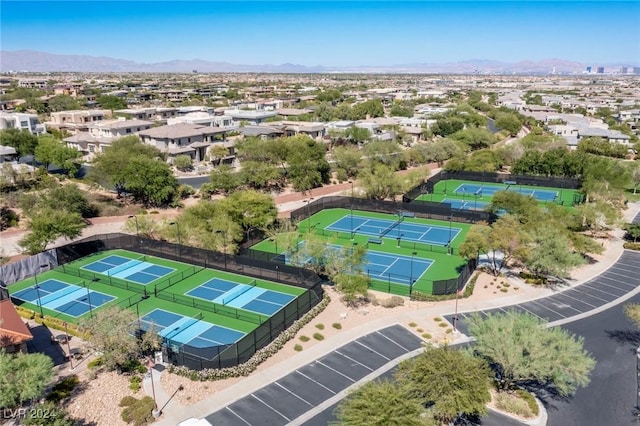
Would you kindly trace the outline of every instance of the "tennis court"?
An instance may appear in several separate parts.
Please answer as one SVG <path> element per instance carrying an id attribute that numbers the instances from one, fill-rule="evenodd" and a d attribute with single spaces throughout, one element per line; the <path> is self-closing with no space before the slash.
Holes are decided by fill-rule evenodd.
<path id="1" fill-rule="evenodd" d="M 236 342 L 247 334 L 230 328 L 224 327 L 201 320 L 202 316 L 196 317 L 189 317 L 161 309 L 155 309 L 142 317 L 141 318 L 142 329 L 147 330 L 154 326 L 161 337 L 172 342 L 189 345 L 194 347 L 203 348 L 228 345 Z"/>
<path id="2" fill-rule="evenodd" d="M 172 274 L 176 269 L 158 265 L 146 261 L 146 256 L 136 259 L 131 259 L 126 257 L 115 255 L 111 255 L 83 266 L 80 268 L 88 271 L 126 280 L 142 285 L 146 285 Z"/>
<path id="3" fill-rule="evenodd" d="M 468 195 L 488 196 L 491 197 L 497 192 L 502 191 L 510 191 L 515 192 L 532 197 L 540 201 L 554 201 L 559 195 L 557 191 L 527 188 L 522 188 L 521 186 L 514 184 L 480 184 L 462 183 L 453 192 L 463 196 Z"/>
<path id="4" fill-rule="evenodd" d="M 73 317 L 77 317 L 85 314 L 115 299 L 115 297 L 94 290 L 90 290 L 84 287 L 67 283 L 54 279 L 47 279 L 47 280 L 19 291 L 11 295 L 12 297 L 50 310 L 59 312 Z"/>
<path id="5" fill-rule="evenodd" d="M 366 255 L 366 262 L 363 266 L 368 275 L 373 279 L 379 279 L 400 284 L 411 285 L 422 277 L 434 262 L 430 259 L 415 258 L 399 255 L 391 255 L 374 251 L 368 251 Z"/>
<path id="6" fill-rule="evenodd" d="M 248 284 L 242 284 L 218 278 L 213 278 L 184 294 L 189 296 L 220 304 L 267 315 L 272 315 L 293 300 L 296 296 L 272 290 L 268 290 L 257 286 L 255 280 Z"/>
<path id="7" fill-rule="evenodd" d="M 347 214 L 323 229 L 327 230 L 366 235 L 381 239 L 389 234 L 389 238 L 422 243 L 446 246 L 461 232 L 461 229 L 456 227 L 442 227 L 405 221 L 404 216 L 400 216 L 396 221 Z"/>
<path id="8" fill-rule="evenodd" d="M 473 200 L 467 201 L 456 199 L 446 198 L 440 202 L 450 204 L 452 209 L 465 210 L 482 210 L 491 203 Z"/>

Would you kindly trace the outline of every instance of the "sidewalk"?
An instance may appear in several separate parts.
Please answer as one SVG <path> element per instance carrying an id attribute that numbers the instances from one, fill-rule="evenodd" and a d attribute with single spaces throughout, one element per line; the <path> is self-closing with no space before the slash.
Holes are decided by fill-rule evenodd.
<path id="1" fill-rule="evenodd" d="M 424 322 L 425 318 L 454 313 L 456 300 L 449 300 L 421 309 L 399 313 L 391 320 L 387 317 L 368 322 L 364 321 L 360 326 L 341 332 L 335 336 L 290 357 L 285 361 L 275 365 L 261 372 L 253 374 L 235 384 L 217 392 L 194 405 L 184 406 L 173 400 L 168 404 L 158 422 L 159 425 L 174 425 L 190 417 L 202 418 L 261 388 L 267 384 L 277 380 L 289 373 L 325 355 L 357 338 L 396 323 L 401 325 L 410 322 Z M 585 266 L 569 281 L 568 285 L 559 290 L 546 289 L 542 296 L 529 297 L 521 294 L 514 294 L 506 298 L 476 302 L 463 299 L 458 300 L 458 312 L 465 312 L 511 305 L 541 298 L 579 285 L 606 270 L 619 259 L 624 251 L 622 237 L 623 231 L 615 232 L 613 239 L 596 264 Z M 629 204 L 629 208 L 625 213 L 625 220 L 629 223 L 640 211 L 640 203 Z M 452 344 L 459 343 L 470 340 L 466 335 L 452 335 Z M 630 295 L 624 295 L 611 304 L 616 304 Z M 591 315 L 596 311 L 586 313 Z M 640 292 L 640 288 L 634 291 Z M 565 323 L 573 319 L 569 318 Z"/>

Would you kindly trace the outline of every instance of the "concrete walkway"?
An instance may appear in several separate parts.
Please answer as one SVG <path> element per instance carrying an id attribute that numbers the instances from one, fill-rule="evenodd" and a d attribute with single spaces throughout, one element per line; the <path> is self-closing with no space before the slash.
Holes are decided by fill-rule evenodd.
<path id="1" fill-rule="evenodd" d="M 381 318 L 341 333 L 289 358 L 285 361 L 257 374 L 252 375 L 241 381 L 191 406 L 183 406 L 174 401 L 169 402 L 157 424 L 162 425 L 174 425 L 189 418 L 202 418 L 261 388 L 267 383 L 275 381 L 313 361 L 358 338 L 391 325 L 389 318 Z M 569 288 L 582 284 L 611 267 L 620 257 L 624 251 L 622 238 L 623 232 L 615 232 L 613 240 L 599 262 L 581 269 L 569 282 Z M 394 323 L 418 322 L 423 321 L 425 317 L 442 316 L 453 313 L 455 301 L 445 301 L 425 309 L 400 313 L 394 319 Z M 510 297 L 497 300 L 487 300 L 480 302 L 470 302 L 464 299 L 459 301 L 459 309 L 466 312 L 492 308 L 520 303 L 535 299 L 523 297 L 517 293 Z M 640 203 L 633 203 L 625 212 L 625 221 L 630 222 L 640 215 Z M 606 305 L 606 307 L 621 303 L 640 291 L 640 287 Z M 458 334 L 452 343 L 460 343 L 470 340 L 466 335 Z M 598 313 L 602 308 L 576 316 L 573 320 Z M 558 293 L 550 289 L 548 295 Z M 568 317 L 563 323 L 571 321 Z"/>

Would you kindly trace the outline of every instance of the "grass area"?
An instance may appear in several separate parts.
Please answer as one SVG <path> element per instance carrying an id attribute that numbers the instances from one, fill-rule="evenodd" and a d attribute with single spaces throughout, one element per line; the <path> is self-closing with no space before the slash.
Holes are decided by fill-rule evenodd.
<path id="1" fill-rule="evenodd" d="M 433 194 L 425 194 L 417 197 L 418 200 L 440 202 L 446 198 L 463 200 L 469 202 L 477 201 L 486 203 L 491 201 L 493 195 L 483 194 L 476 195 L 472 194 L 455 193 L 455 190 L 462 184 L 481 185 L 485 187 L 489 187 L 508 188 L 503 184 L 491 183 L 450 179 L 452 180 L 442 180 L 435 185 Z M 558 193 L 555 203 L 567 206 L 572 206 L 575 204 L 574 200 L 578 199 L 582 199 L 583 195 L 579 190 L 557 188 L 526 185 L 513 185 L 511 188 L 520 189 L 554 191 Z"/>
<path id="2" fill-rule="evenodd" d="M 432 245 L 401 240 L 399 248 L 393 229 L 383 240 L 383 244 L 369 245 L 369 251 L 393 255 L 401 255 L 411 258 L 415 251 L 415 259 L 429 259 L 434 262 L 431 266 L 414 284 L 414 289 L 431 294 L 433 281 L 457 278 L 459 269 L 465 265 L 466 261 L 460 256 L 447 254 L 447 248 L 443 246 Z M 355 235 L 352 241 L 349 233 L 330 231 L 324 229 L 344 217 L 348 217 L 352 212 L 348 209 L 326 209 L 302 221 L 299 225 L 300 231 L 299 238 L 300 242 L 304 241 L 306 233 L 312 230 L 316 234 L 324 236 L 328 244 L 350 247 L 355 243 L 365 246 L 370 237 L 365 235 Z M 408 285 L 373 279 L 371 285 L 372 289 L 403 295 L 408 295 Z M 265 240 L 253 246 L 252 249 L 273 253 L 275 258 L 276 253 L 282 254 L 283 250 L 277 247 L 277 238 Z M 453 222 L 450 227 L 461 230 L 453 240 L 451 245 L 455 250 L 464 240 L 471 225 Z M 450 222 L 406 217 L 403 223 L 414 223 L 424 225 L 430 225 L 448 228 Z M 354 210 L 354 215 L 395 221 L 395 215 Z"/>

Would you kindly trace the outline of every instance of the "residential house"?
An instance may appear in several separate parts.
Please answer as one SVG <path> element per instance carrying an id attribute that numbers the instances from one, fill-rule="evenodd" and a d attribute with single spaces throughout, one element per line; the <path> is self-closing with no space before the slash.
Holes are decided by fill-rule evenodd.
<path id="1" fill-rule="evenodd" d="M 170 163 L 177 155 L 188 155 L 196 162 L 203 161 L 210 148 L 216 143 L 221 144 L 229 149 L 233 147 L 233 144 L 224 140 L 224 136 L 229 129 L 204 126 L 188 123 L 179 123 L 177 124 L 167 125 L 144 130 L 137 133 L 143 142 L 155 146 L 163 152 L 168 154 Z M 223 141 L 219 140 L 222 135 Z"/>
<path id="2" fill-rule="evenodd" d="M 49 128 L 54 128 L 60 130 L 65 130 L 74 134 L 78 132 L 88 132 L 89 126 L 96 123 L 105 120 L 110 115 L 110 111 L 106 110 L 75 110 L 71 111 L 51 112 L 51 120 L 46 122 L 45 125 Z"/>
<path id="3" fill-rule="evenodd" d="M 0 348 L 8 353 L 27 352 L 27 342 L 33 339 L 33 335 L 21 317 L 20 317 L 10 299 L 0 300 Z"/>
<path id="4" fill-rule="evenodd" d="M 229 116 L 235 121 L 235 124 L 240 125 L 246 123 L 253 125 L 257 125 L 264 122 L 269 118 L 276 117 L 278 114 L 274 111 L 258 111 L 246 110 L 232 109 L 228 109 L 224 111 L 224 115 Z"/>
<path id="5" fill-rule="evenodd" d="M 258 137 L 263 140 L 271 139 L 284 136 L 285 130 L 281 127 L 263 125 L 259 126 L 254 126 L 250 125 L 239 128 L 240 133 L 245 137 Z"/>
<path id="6" fill-rule="evenodd" d="M 140 131 L 146 130 L 151 128 L 153 123 L 149 121 L 139 120 L 126 120 L 122 117 L 116 120 L 101 121 L 94 124 L 88 125 L 88 132 L 79 132 L 71 136 L 64 139 L 68 146 L 78 149 L 83 155 L 89 157 L 85 159 L 91 159 L 95 153 L 103 152 L 113 141 L 122 137 L 133 135 Z"/>
<path id="7" fill-rule="evenodd" d="M 46 127 L 42 124 L 39 123 L 38 115 L 34 114 L 13 112 L 4 112 L 0 111 L 0 130 L 11 129 L 26 130 L 35 135 L 46 133 Z"/>
<path id="8" fill-rule="evenodd" d="M 211 127 L 222 128 L 227 128 L 228 131 L 233 130 L 237 127 L 234 121 L 230 116 L 222 115 L 215 115 L 209 112 L 200 111 L 196 112 L 193 112 L 177 117 L 167 119 L 167 124 L 169 125 L 181 123 L 188 123 Z"/>

